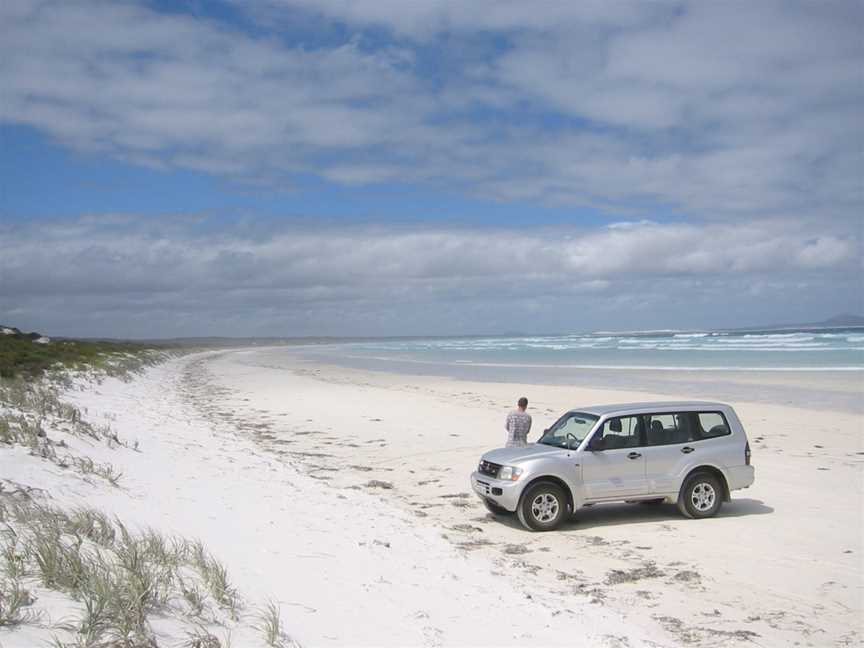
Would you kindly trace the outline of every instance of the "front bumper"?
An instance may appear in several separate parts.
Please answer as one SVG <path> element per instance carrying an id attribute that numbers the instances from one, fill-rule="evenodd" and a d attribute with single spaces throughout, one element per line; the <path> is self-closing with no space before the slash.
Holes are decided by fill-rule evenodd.
<path id="1" fill-rule="evenodd" d="M 505 481 L 490 477 L 482 473 L 475 471 L 471 476 L 472 490 L 483 500 L 487 500 L 508 511 L 514 512 L 517 508 L 523 485 L 523 481 Z"/>

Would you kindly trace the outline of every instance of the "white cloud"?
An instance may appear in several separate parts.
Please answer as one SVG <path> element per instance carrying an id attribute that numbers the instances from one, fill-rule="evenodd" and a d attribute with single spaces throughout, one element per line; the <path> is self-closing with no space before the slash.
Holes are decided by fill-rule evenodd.
<path id="1" fill-rule="evenodd" d="M 742 225 L 690 225 L 641 222 L 587 230 L 556 228 L 486 230 L 430 227 L 386 228 L 378 226 L 317 228 L 290 226 L 275 229 L 267 236 L 250 237 L 232 228 L 202 234 L 202 223 L 171 217 L 130 226 L 119 216 L 89 217 L 78 222 L 6 228 L 0 237 L 0 274 L 4 279 L 4 313 L 25 309 L 59 331 L 61 320 L 78 323 L 96 317 L 91 325 L 139 333 L 132 314 L 159 329 L 149 334 L 170 334 L 197 312 L 206 332 L 261 333 L 416 333 L 490 330 L 491 314 L 512 311 L 512 321 L 503 318 L 497 330 L 550 330 L 566 326 L 568 314 L 579 302 L 590 301 L 597 326 L 656 299 L 678 306 L 688 300 L 746 299 L 752 285 L 763 285 L 761 299 L 785 300 L 793 290 L 798 304 L 819 304 L 828 297 L 836 310 L 855 310 L 854 295 L 860 293 L 861 278 L 855 272 L 861 242 L 831 234 L 814 235 L 813 225 L 765 222 Z M 826 285 L 852 287 L 851 293 L 826 295 Z M 629 325 L 652 324 L 644 313 Z M 793 288 L 805 279 L 811 287 L 804 291 Z M 456 314 L 466 324 L 454 331 Z M 541 303 L 539 315 L 529 312 Z"/>
<path id="2" fill-rule="evenodd" d="M 689 216 L 714 218 L 784 216 L 853 219 L 860 210 L 862 64 L 861 3 L 544 3 L 542 10 L 522 2 L 335 2 L 277 1 L 237 5 L 268 19 L 257 37 L 216 21 L 163 13 L 133 3 L 25 2 L 10 0 L 0 5 L 0 82 L 3 88 L 0 121 L 33 126 L 69 146 L 166 169 L 183 167 L 255 182 L 289 183 L 295 174 L 312 173 L 340 183 L 425 182 L 496 199 L 601 207 L 613 212 L 663 205 Z M 316 42 L 314 27 L 326 19 L 348 25 L 348 40 Z M 297 20 L 301 10 L 311 44 L 281 40 L 277 30 Z M 431 56 L 438 74 L 427 75 Z"/>
<path id="3" fill-rule="evenodd" d="M 602 0 L 586 0 L 576 3 L 553 0 L 544 3 L 542 8 L 516 0 L 475 0 L 471 2 L 440 2 L 436 0 L 333 0 L 323 3 L 312 0 L 261 0 L 249 3 L 237 0 L 237 4 L 256 12 L 261 19 L 278 23 L 286 18 L 281 11 L 291 8 L 303 9 L 317 15 L 362 26 L 378 26 L 387 28 L 402 36 L 424 39 L 430 38 L 441 32 L 514 31 L 541 30 L 582 25 L 628 25 L 660 12 L 674 8 L 674 3 L 644 3 L 606 2 Z"/>

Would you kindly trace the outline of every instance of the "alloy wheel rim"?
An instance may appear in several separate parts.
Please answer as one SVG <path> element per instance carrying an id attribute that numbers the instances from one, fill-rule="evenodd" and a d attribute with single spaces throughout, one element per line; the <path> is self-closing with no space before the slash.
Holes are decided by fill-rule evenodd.
<path id="1" fill-rule="evenodd" d="M 547 523 L 553 520 L 557 517 L 560 506 L 557 497 L 549 493 L 541 493 L 534 498 L 531 505 L 531 511 L 533 516 L 538 522 Z"/>
<path id="2" fill-rule="evenodd" d="M 691 501 L 695 509 L 701 512 L 709 511 L 714 505 L 716 498 L 716 492 L 712 485 L 708 483 L 702 482 L 695 485 L 691 492 Z"/>

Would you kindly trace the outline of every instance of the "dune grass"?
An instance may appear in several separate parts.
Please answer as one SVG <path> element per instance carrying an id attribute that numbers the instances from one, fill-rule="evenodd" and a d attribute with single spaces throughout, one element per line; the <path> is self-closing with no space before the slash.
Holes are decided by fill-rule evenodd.
<path id="1" fill-rule="evenodd" d="M 170 620 L 185 630 L 185 639 L 175 645 L 187 648 L 231 648 L 230 628 L 241 623 L 245 606 L 224 565 L 199 541 L 162 534 L 154 529 L 132 530 L 118 520 L 88 506 L 62 510 L 32 496 L 41 492 L 0 478 L 0 628 L 34 625 L 54 632 L 53 648 L 158 648 L 150 622 Z M 75 453 L 75 447 L 92 447 L 95 442 L 138 451 L 137 443 L 127 443 L 106 423 L 96 425 L 86 420 L 86 412 L 62 399 L 63 389 L 76 385 L 68 369 L 87 369 L 86 381 L 103 374 L 126 377 L 168 357 L 168 353 L 112 343 L 53 342 L 43 346 L 11 336 L 0 336 L 0 449 L 19 446 L 61 468 L 73 470 L 86 478 L 95 477 L 117 487 L 123 475 L 113 466 Z M 261 615 L 260 638 L 272 648 L 294 648 L 299 645 L 285 633 L 277 606 L 271 603 Z M 52 620 L 37 600 L 48 590 L 75 601 L 75 615 Z"/>
<path id="2" fill-rule="evenodd" d="M 81 604 L 81 616 L 62 625 L 72 637 L 71 643 L 55 639 L 55 646 L 115 646 L 127 648 L 155 645 L 148 621 L 153 615 L 170 616 L 195 624 L 188 645 L 221 646 L 216 638 L 204 629 L 204 624 L 236 619 L 243 604 L 235 589 L 231 587 L 225 567 L 208 552 L 201 542 L 163 535 L 152 529 L 132 532 L 118 520 L 112 520 L 102 512 L 87 507 L 66 512 L 23 497 L 0 496 L 0 626 L 33 622 L 39 614 L 31 608 L 33 601 L 23 583 L 65 593 Z"/>
<path id="3" fill-rule="evenodd" d="M 232 648 L 230 631 L 226 631 L 225 635 L 221 640 L 205 628 L 199 626 L 186 633 L 186 641 L 182 644 L 182 648 Z"/>
<path id="4" fill-rule="evenodd" d="M 236 590 L 231 584 L 225 566 L 210 554 L 206 550 L 200 541 L 196 541 L 190 546 L 191 556 L 191 563 L 196 569 L 203 583 L 214 600 L 230 612 L 232 619 L 236 619 L 240 604 L 240 600 Z"/>
<path id="5" fill-rule="evenodd" d="M 84 476 L 94 476 L 102 479 L 114 486 L 118 486 L 123 474 L 109 463 L 94 462 L 90 457 L 73 455 L 66 442 L 52 437 L 57 430 L 76 437 L 103 442 L 110 447 L 124 447 L 137 450 L 137 443 L 128 444 L 121 440 L 108 424 L 94 425 L 87 421 L 79 408 L 61 399 L 59 388 L 48 381 L 1 380 L 0 385 L 0 449 L 4 445 L 19 445 L 29 448 L 30 454 L 48 460 L 62 468 L 72 468 Z"/>
<path id="6" fill-rule="evenodd" d="M 265 644 L 271 648 L 301 648 L 301 644 L 288 635 L 281 619 L 281 612 L 279 607 L 274 601 L 269 601 L 258 613 L 259 625 L 255 626 L 262 633 Z"/>
<path id="7" fill-rule="evenodd" d="M 34 600 L 29 591 L 21 587 L 20 581 L 14 580 L 6 581 L 0 580 L 0 628 L 7 627 L 13 627 L 24 624 L 37 622 L 41 619 L 39 613 L 31 609 Z"/>

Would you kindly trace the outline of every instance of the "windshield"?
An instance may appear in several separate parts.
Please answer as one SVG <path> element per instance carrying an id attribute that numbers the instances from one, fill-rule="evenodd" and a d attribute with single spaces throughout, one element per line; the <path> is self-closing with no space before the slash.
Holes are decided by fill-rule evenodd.
<path id="1" fill-rule="evenodd" d="M 549 428 L 540 439 L 538 443 L 566 448 L 575 448 L 582 442 L 598 420 L 597 416 L 591 414 L 576 412 L 568 412 Z"/>

